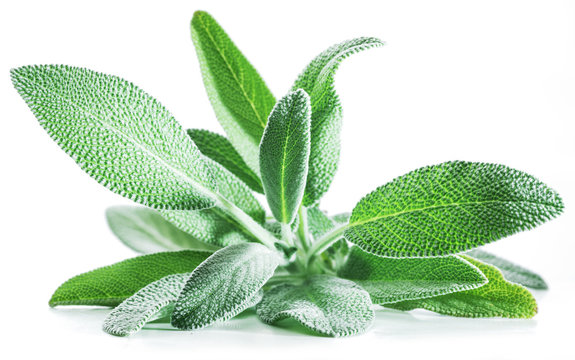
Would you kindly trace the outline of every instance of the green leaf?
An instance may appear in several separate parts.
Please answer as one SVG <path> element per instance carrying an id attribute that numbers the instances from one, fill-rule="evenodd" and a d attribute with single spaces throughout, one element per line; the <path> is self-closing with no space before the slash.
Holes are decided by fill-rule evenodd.
<path id="1" fill-rule="evenodd" d="M 420 299 L 478 288 L 487 283 L 487 279 L 477 268 L 466 261 L 456 256 L 450 256 L 438 258 L 416 259 L 401 259 L 381 258 L 363 251 L 354 246 L 345 265 L 338 271 L 338 276 L 352 280 L 363 287 L 371 296 L 372 301 L 377 304 L 395 303 L 400 301 Z"/>
<path id="2" fill-rule="evenodd" d="M 259 301 L 259 290 L 273 274 L 280 261 L 278 255 L 262 245 L 254 243 L 248 243 L 228 246 L 216 252 L 197 268 L 193 272 L 176 302 L 172 316 L 172 325 L 178 328 L 187 330 L 203 328 L 219 320 L 228 320 Z"/>
<path id="3" fill-rule="evenodd" d="M 308 95 L 302 90 L 296 90 L 280 99 L 270 115 L 260 146 L 260 165 L 262 182 L 267 200 L 272 213 L 277 220 L 287 224 L 291 223 L 294 219 L 303 197 L 307 173 L 310 150 L 310 103 Z"/>
<path id="4" fill-rule="evenodd" d="M 385 305 L 392 308 L 405 311 L 417 308 L 422 308 L 442 314 L 461 317 L 493 317 L 516 318 L 532 318 L 537 312 L 537 304 L 531 293 L 522 286 L 506 281 L 499 270 L 494 267 L 468 257 L 461 256 L 466 260 L 479 268 L 488 279 L 488 283 L 480 288 L 426 299 L 401 302 Z"/>
<path id="5" fill-rule="evenodd" d="M 115 206 L 107 209 L 106 216 L 108 224 L 113 233 L 126 245 L 137 252 L 145 254 L 166 251 L 170 251 L 187 249 L 216 251 L 218 247 L 207 244 L 179 229 L 166 220 L 156 211 L 148 208 L 128 206 Z"/>
<path id="6" fill-rule="evenodd" d="M 103 330 L 111 335 L 122 336 L 128 336 L 139 331 L 146 323 L 155 319 L 175 302 L 191 274 L 189 273 L 169 275 L 146 286 L 124 301 L 110 313 L 104 321 Z"/>
<path id="7" fill-rule="evenodd" d="M 497 240 L 523 230 L 530 229 L 560 214 L 563 209 L 562 201 L 557 193 L 530 175 L 501 165 L 455 161 L 421 168 L 398 178 L 367 195 L 354 208 L 345 236 L 349 240 L 368 252 L 385 257 L 422 257 L 441 256 L 462 252 Z"/>
<path id="8" fill-rule="evenodd" d="M 194 14 L 191 24 L 192 36 L 201 68 L 205 87 L 217 118 L 228 136 L 230 141 L 255 173 L 259 175 L 259 144 L 269 115 L 276 101 L 274 97 L 260 76 L 255 69 L 233 43 L 225 32 L 213 18 L 206 12 L 198 11 Z"/>
<path id="9" fill-rule="evenodd" d="M 184 250 L 175 252 L 164 252 L 140 256 L 122 261 L 118 263 L 75 276 L 64 283 L 57 289 L 50 300 L 49 305 L 53 307 L 60 305 L 91 305 L 116 306 L 143 287 L 168 275 L 182 273 L 191 272 L 212 253 L 207 251 L 200 251 Z"/>
<path id="10" fill-rule="evenodd" d="M 87 173 L 112 191 L 145 205 L 156 208 L 183 209 L 197 209 L 213 207 L 214 203 L 211 192 L 214 188 L 213 178 L 201 153 L 175 119 L 159 102 L 131 83 L 120 78 L 85 69 L 61 65 L 43 65 L 39 66 L 26 66 L 10 70 L 13 84 L 48 133 L 78 164 Z"/>
<path id="11" fill-rule="evenodd" d="M 303 285 L 285 284 L 279 285 L 266 292 L 262 300 L 256 307 L 258 315 L 263 322 L 270 324 L 275 324 L 284 319 L 290 318 L 296 320 L 304 326 L 323 335 L 336 337 L 353 335 L 365 331 L 373 321 L 374 315 L 368 293 L 357 285 L 350 281 L 326 275 L 315 275 L 306 280 Z"/>
<path id="12" fill-rule="evenodd" d="M 343 225 L 348 224 L 351 216 L 351 213 L 346 213 L 348 212 L 344 213 L 337 214 L 331 217 L 331 218 L 336 224 Z"/>
<path id="13" fill-rule="evenodd" d="M 492 265 L 499 269 L 502 273 L 506 280 L 515 283 L 535 289 L 547 289 L 548 287 L 543 278 L 537 274 L 523 267 L 485 251 L 479 249 L 475 249 L 465 254 L 484 263 Z"/>
<path id="14" fill-rule="evenodd" d="M 188 134 L 204 155 L 215 161 L 228 170 L 246 184 L 250 188 L 256 192 L 263 193 L 263 189 L 259 177 L 252 171 L 226 137 L 206 130 L 194 129 L 189 129 Z"/>
<path id="15" fill-rule="evenodd" d="M 326 215 L 323 211 L 316 207 L 312 207 L 307 209 L 308 223 L 309 230 L 313 237 L 317 239 L 335 227 L 335 222 Z"/>
<path id="16" fill-rule="evenodd" d="M 342 113 L 342 108 L 334 86 L 334 79 L 335 73 L 342 60 L 355 53 L 365 49 L 384 45 L 378 38 L 357 38 L 332 46 L 313 59 L 299 76 L 291 89 L 303 89 L 308 93 L 311 99 L 312 116 L 311 123 L 311 142 L 309 170 L 303 203 L 308 206 L 315 204 L 328 189 L 336 172 L 340 153 L 340 137 Z"/>

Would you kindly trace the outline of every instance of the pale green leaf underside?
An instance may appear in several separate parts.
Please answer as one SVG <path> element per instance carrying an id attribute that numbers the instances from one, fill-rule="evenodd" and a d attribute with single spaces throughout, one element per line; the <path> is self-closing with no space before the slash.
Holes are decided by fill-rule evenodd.
<path id="1" fill-rule="evenodd" d="M 145 205 L 156 208 L 185 209 L 199 209 L 213 206 L 214 202 L 208 189 L 214 189 L 213 178 L 200 152 L 171 114 L 157 101 L 131 83 L 120 78 L 80 68 L 61 65 L 23 66 L 10 71 L 15 87 L 48 133 L 78 164 L 87 173 L 112 191 Z"/>
<path id="2" fill-rule="evenodd" d="M 201 68 L 205 87 L 209 98 L 218 120 L 224 129 L 230 141 L 255 173 L 259 175 L 259 144 L 269 115 L 276 101 L 274 97 L 258 73 L 215 20 L 205 12 L 199 11 L 194 14 L 191 25 L 192 36 Z"/>
<path id="3" fill-rule="evenodd" d="M 345 265 L 338 271 L 338 276 L 352 280 L 363 287 L 370 295 L 375 304 L 385 304 L 408 300 L 420 299 L 478 288 L 487 283 L 487 279 L 477 268 L 466 261 L 456 256 L 450 256 L 439 258 L 415 259 L 400 259 L 382 258 L 368 253 L 354 246 Z"/>
<path id="4" fill-rule="evenodd" d="M 247 243 L 228 246 L 216 252 L 197 268 L 193 272 L 177 300 L 172 317 L 172 325 L 181 329 L 199 329 L 221 320 L 227 320 L 249 307 L 253 306 L 255 299 L 261 288 L 272 275 L 279 263 L 279 257 L 273 252 L 264 246 L 256 243 Z"/>
<path id="5" fill-rule="evenodd" d="M 479 288 L 426 299 L 408 301 L 384 305 L 392 308 L 405 311 L 420 308 L 447 315 L 462 317 L 493 317 L 516 318 L 532 318 L 537 312 L 537 304 L 531 293 L 523 286 L 506 281 L 498 269 L 466 256 L 461 256 L 466 260 L 480 269 L 488 279 L 488 283 Z"/>
<path id="6" fill-rule="evenodd" d="M 543 278 L 537 274 L 523 267 L 485 251 L 479 249 L 475 249 L 465 254 L 471 257 L 487 264 L 493 265 L 501 271 L 506 280 L 515 283 L 535 289 L 547 289 L 548 287 Z"/>
<path id="7" fill-rule="evenodd" d="M 140 256 L 122 261 L 118 263 L 75 276 L 64 283 L 56 290 L 49 302 L 50 306 L 67 305 L 90 305 L 115 306 L 145 286 L 168 275 L 191 272 L 212 253 L 204 251 L 183 250 L 175 252 L 164 252 Z"/>
<path id="8" fill-rule="evenodd" d="M 315 204 L 328 189 L 336 172 L 340 153 L 340 137 L 342 113 L 342 108 L 334 87 L 334 76 L 341 61 L 349 56 L 362 50 L 383 45 L 379 39 L 373 38 L 357 38 L 337 44 L 324 51 L 311 61 L 295 82 L 292 88 L 293 90 L 302 89 L 308 93 L 311 99 L 312 116 L 311 121 L 311 140 L 309 170 L 303 204 L 307 206 Z"/>
<path id="9" fill-rule="evenodd" d="M 557 193 L 530 175 L 501 165 L 454 161 L 421 168 L 400 177 L 368 194 L 354 208 L 345 237 L 368 252 L 387 257 L 420 257 L 441 256 L 462 252 L 497 240 L 523 230 L 530 229 L 560 214 L 563 209 L 563 203 Z"/>
<path id="10" fill-rule="evenodd" d="M 302 90 L 295 90 L 280 99 L 270 114 L 267 125 L 260 144 L 260 165 L 261 177 L 266 197 L 272 213 L 278 221 L 288 224 L 294 220 L 303 196 L 308 169 L 308 165 L 310 150 L 310 118 L 311 112 L 309 96 Z"/>
<path id="11" fill-rule="evenodd" d="M 369 294 L 359 286 L 350 281 L 326 275 L 316 275 L 309 278 L 305 283 L 300 285 L 288 284 L 279 285 L 266 292 L 262 300 L 256 307 L 257 313 L 262 321 L 269 324 L 274 324 L 284 319 L 290 318 L 296 320 L 304 326 L 326 336 L 348 336 L 363 332 L 368 328 L 374 317 Z"/>
<path id="12" fill-rule="evenodd" d="M 164 251 L 172 251 L 188 249 L 199 250 L 208 250 L 215 251 L 219 247 L 210 245 L 179 229 L 161 216 L 158 212 L 152 209 L 142 207 L 126 206 L 115 206 L 106 209 L 106 218 L 109 226 L 113 233 L 126 245 L 135 251 L 145 254 L 154 253 Z"/>

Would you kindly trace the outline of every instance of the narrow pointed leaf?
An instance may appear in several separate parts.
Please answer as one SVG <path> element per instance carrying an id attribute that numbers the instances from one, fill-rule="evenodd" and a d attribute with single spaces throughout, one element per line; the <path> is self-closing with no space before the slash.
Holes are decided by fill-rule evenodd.
<path id="1" fill-rule="evenodd" d="M 492 266 L 463 255 L 463 258 L 479 268 L 488 279 L 488 283 L 479 288 L 426 299 L 401 302 L 385 305 L 392 308 L 405 311 L 420 308 L 447 315 L 462 317 L 493 317 L 516 318 L 532 318 L 537 312 L 537 304 L 531 293 L 523 286 L 506 281 L 499 270 Z"/>
<path id="2" fill-rule="evenodd" d="M 256 243 L 246 243 L 226 247 L 216 252 L 197 268 L 193 272 L 177 300 L 172 317 L 172 325 L 181 329 L 200 329 L 217 321 L 230 319 L 247 308 L 255 305 L 259 291 L 266 282 L 273 274 L 279 263 L 279 257 L 273 252 L 264 246 Z"/>
<path id="3" fill-rule="evenodd" d="M 543 278 L 537 274 L 523 267 L 485 251 L 480 249 L 475 249 L 465 254 L 484 263 L 492 265 L 501 271 L 506 280 L 528 287 L 535 289 L 547 289 L 548 287 Z"/>
<path id="4" fill-rule="evenodd" d="M 258 151 L 260 142 L 268 116 L 276 101 L 274 97 L 258 73 L 215 20 L 206 12 L 199 11 L 194 14 L 191 24 L 192 39 L 194 43 L 201 68 L 205 87 L 217 118 L 234 146 L 255 173 L 259 174 Z"/>
<path id="5" fill-rule="evenodd" d="M 250 168 L 226 137 L 206 130 L 194 129 L 189 129 L 188 134 L 204 155 L 210 158 L 218 163 L 236 176 L 242 181 L 251 189 L 262 194 L 263 190 L 259 177 Z"/>
<path id="6" fill-rule="evenodd" d="M 310 117 L 311 113 L 309 96 L 302 90 L 296 90 L 278 101 L 271 114 L 260 145 L 260 165 L 262 182 L 267 200 L 273 215 L 279 221 L 287 224 L 291 223 L 294 219 L 303 197 L 308 168 L 310 149 Z"/>
<path id="7" fill-rule="evenodd" d="M 182 273 L 191 272 L 212 253 L 207 251 L 200 251 L 185 250 L 174 252 L 164 252 L 140 256 L 78 275 L 68 280 L 57 289 L 49 302 L 50 306 L 67 305 L 89 305 L 116 306 L 143 287 L 168 275 Z"/>
<path id="8" fill-rule="evenodd" d="M 532 176 L 502 165 L 456 161 L 421 168 L 398 178 L 367 195 L 354 208 L 345 236 L 349 240 L 368 252 L 385 257 L 420 257 L 441 256 L 462 252 L 497 240 L 521 231 L 530 229 L 560 214 L 563 210 L 563 202 L 557 193 Z"/>
<path id="9" fill-rule="evenodd" d="M 120 78 L 85 69 L 61 65 L 43 65 L 39 66 L 26 66 L 11 70 L 13 84 L 49 135 L 71 156 L 84 171 L 112 191 L 145 205 L 156 208 L 183 209 L 198 209 L 212 207 L 214 203 L 209 190 L 214 190 L 213 178 L 201 153 L 169 112 L 157 101 L 131 83 Z"/>
<path id="10" fill-rule="evenodd" d="M 379 304 L 393 303 L 401 301 L 427 298 L 481 287 L 487 283 L 487 279 L 482 272 L 468 262 L 456 256 L 450 256 L 438 258 L 414 259 L 401 259 L 381 258 L 363 251 L 354 246 L 345 265 L 339 271 L 338 276 L 352 280 L 363 287 L 370 295 L 374 303 Z"/>
<path id="11" fill-rule="evenodd" d="M 263 322 L 270 324 L 275 324 L 284 319 L 290 318 L 296 320 L 304 326 L 323 335 L 336 337 L 354 335 L 365 331 L 373 321 L 374 315 L 368 293 L 357 285 L 350 281 L 325 275 L 315 275 L 307 280 L 303 285 L 287 284 L 279 285 L 266 292 L 261 302 L 256 307 L 258 315 Z"/>
<path id="12" fill-rule="evenodd" d="M 334 86 L 334 77 L 337 69 L 342 60 L 353 54 L 362 50 L 383 45 L 379 39 L 373 38 L 357 38 L 332 46 L 314 58 L 299 76 L 291 89 L 303 89 L 308 93 L 311 99 L 312 114 L 311 127 L 311 152 L 308 177 L 305 191 L 304 206 L 314 205 L 328 189 L 336 172 L 340 153 L 340 137 L 342 113 L 342 108 Z"/>

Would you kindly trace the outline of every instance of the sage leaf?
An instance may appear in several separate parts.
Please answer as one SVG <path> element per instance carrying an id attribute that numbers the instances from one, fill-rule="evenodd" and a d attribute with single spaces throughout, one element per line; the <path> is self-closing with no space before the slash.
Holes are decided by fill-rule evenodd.
<path id="1" fill-rule="evenodd" d="M 255 173 L 259 175 L 259 144 L 269 115 L 276 101 L 271 92 L 255 69 L 235 45 L 221 27 L 207 12 L 198 11 L 194 14 L 191 24 L 192 37 L 202 71 L 203 80 L 210 101 L 214 109 L 217 118 L 227 134 L 230 141 Z"/>
<path id="2" fill-rule="evenodd" d="M 549 288 L 542 277 L 528 269 L 485 251 L 480 249 L 475 249 L 465 254 L 484 263 L 492 265 L 499 269 L 505 278 L 507 280 L 511 282 L 535 289 L 539 289 L 543 290 Z"/>
<path id="3" fill-rule="evenodd" d="M 334 77 L 337 69 L 342 60 L 355 53 L 365 49 L 384 45 L 378 38 L 358 38 L 334 45 L 321 53 L 311 61 L 299 76 L 292 87 L 293 90 L 302 89 L 310 95 L 312 112 L 311 125 L 311 140 L 309 170 L 303 202 L 306 207 L 316 204 L 323 194 L 328 190 L 337 169 L 340 153 L 340 138 L 342 114 L 342 108 L 334 86 Z"/>
<path id="4" fill-rule="evenodd" d="M 407 301 L 384 305 L 392 308 L 405 311 L 420 308 L 447 315 L 462 317 L 493 317 L 516 318 L 532 318 L 537 312 L 537 304 L 531 293 L 523 286 L 506 281 L 499 270 L 492 266 L 462 255 L 462 257 L 480 269 L 488 279 L 488 283 L 480 288 L 424 299 Z"/>
<path id="5" fill-rule="evenodd" d="M 310 116 L 311 112 L 309 96 L 302 90 L 296 90 L 280 99 L 270 114 L 267 125 L 260 144 L 260 165 L 262 182 L 267 200 L 273 215 L 278 221 L 288 224 L 294 220 L 303 197 L 307 173 L 310 150 Z"/>
<path id="6" fill-rule="evenodd" d="M 335 227 L 336 223 L 326 215 L 323 211 L 316 207 L 307 208 L 308 224 L 309 230 L 315 240 L 320 237 Z"/>
<path id="7" fill-rule="evenodd" d="M 10 70 L 13 84 L 46 131 L 77 164 L 92 177 L 114 192 L 147 206 L 162 209 L 197 209 L 213 207 L 214 203 L 210 190 L 214 190 L 213 178 L 201 153 L 174 118 L 159 102 L 131 83 L 118 77 L 80 68 L 62 65 L 33 65 Z"/>
<path id="8" fill-rule="evenodd" d="M 349 240 L 368 252 L 385 257 L 421 257 L 442 256 L 462 252 L 536 226 L 560 214 L 563 210 L 563 202 L 557 193 L 532 176 L 502 165 L 456 161 L 421 168 L 400 177 L 368 194 L 354 208 L 345 236 Z"/>
<path id="9" fill-rule="evenodd" d="M 70 305 L 89 305 L 116 306 L 145 286 L 168 275 L 191 272 L 212 253 L 207 251 L 182 250 L 175 252 L 163 252 L 140 256 L 122 261 L 118 263 L 75 276 L 64 283 L 56 290 L 49 302 L 49 306 Z"/>
<path id="10" fill-rule="evenodd" d="M 346 213 L 348 212 L 344 213 L 337 214 L 331 217 L 331 218 L 336 224 L 340 225 L 344 225 L 349 223 L 349 220 L 351 216 L 351 213 Z"/>
<path id="11" fill-rule="evenodd" d="M 264 323 L 275 324 L 284 319 L 290 318 L 295 320 L 304 326 L 323 335 L 335 337 L 354 335 L 365 331 L 373 321 L 374 315 L 368 293 L 359 286 L 348 280 L 338 278 L 327 275 L 316 275 L 309 278 L 301 285 L 287 283 L 276 286 L 264 293 L 262 301 L 257 305 L 256 310 L 259 317 Z"/>
<path id="12" fill-rule="evenodd" d="M 377 304 L 384 304 L 402 301 L 427 298 L 481 287 L 487 283 L 487 279 L 482 272 L 468 262 L 456 256 L 450 256 L 438 258 L 410 259 L 402 259 L 382 258 L 368 253 L 355 246 L 351 249 L 347 262 L 339 271 L 338 276 L 349 279 L 362 286 L 370 295 L 373 302 Z"/>
<path id="13" fill-rule="evenodd" d="M 172 325 L 178 328 L 187 330 L 203 328 L 217 321 L 230 319 L 242 311 L 254 305 L 255 298 L 262 287 L 273 274 L 280 260 L 278 255 L 262 245 L 254 243 L 246 243 L 229 246 L 217 251 L 193 271 L 190 277 L 176 302 L 171 321 Z"/>
<path id="14" fill-rule="evenodd" d="M 263 189 L 259 177 L 250 168 L 226 137 L 206 130 L 194 129 L 189 129 L 188 134 L 203 154 L 218 163 L 236 176 L 251 189 L 259 193 L 263 193 Z"/>

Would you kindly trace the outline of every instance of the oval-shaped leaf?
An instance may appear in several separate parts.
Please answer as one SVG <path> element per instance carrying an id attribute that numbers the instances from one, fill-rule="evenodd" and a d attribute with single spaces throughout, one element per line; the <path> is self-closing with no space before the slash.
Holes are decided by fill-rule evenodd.
<path id="1" fill-rule="evenodd" d="M 462 252 L 497 240 L 523 230 L 530 229 L 560 214 L 563 209 L 563 202 L 557 193 L 530 175 L 502 165 L 455 161 L 421 168 L 398 178 L 367 195 L 354 208 L 345 236 L 349 240 L 368 252 L 387 257 L 419 257 L 442 256 Z"/>

